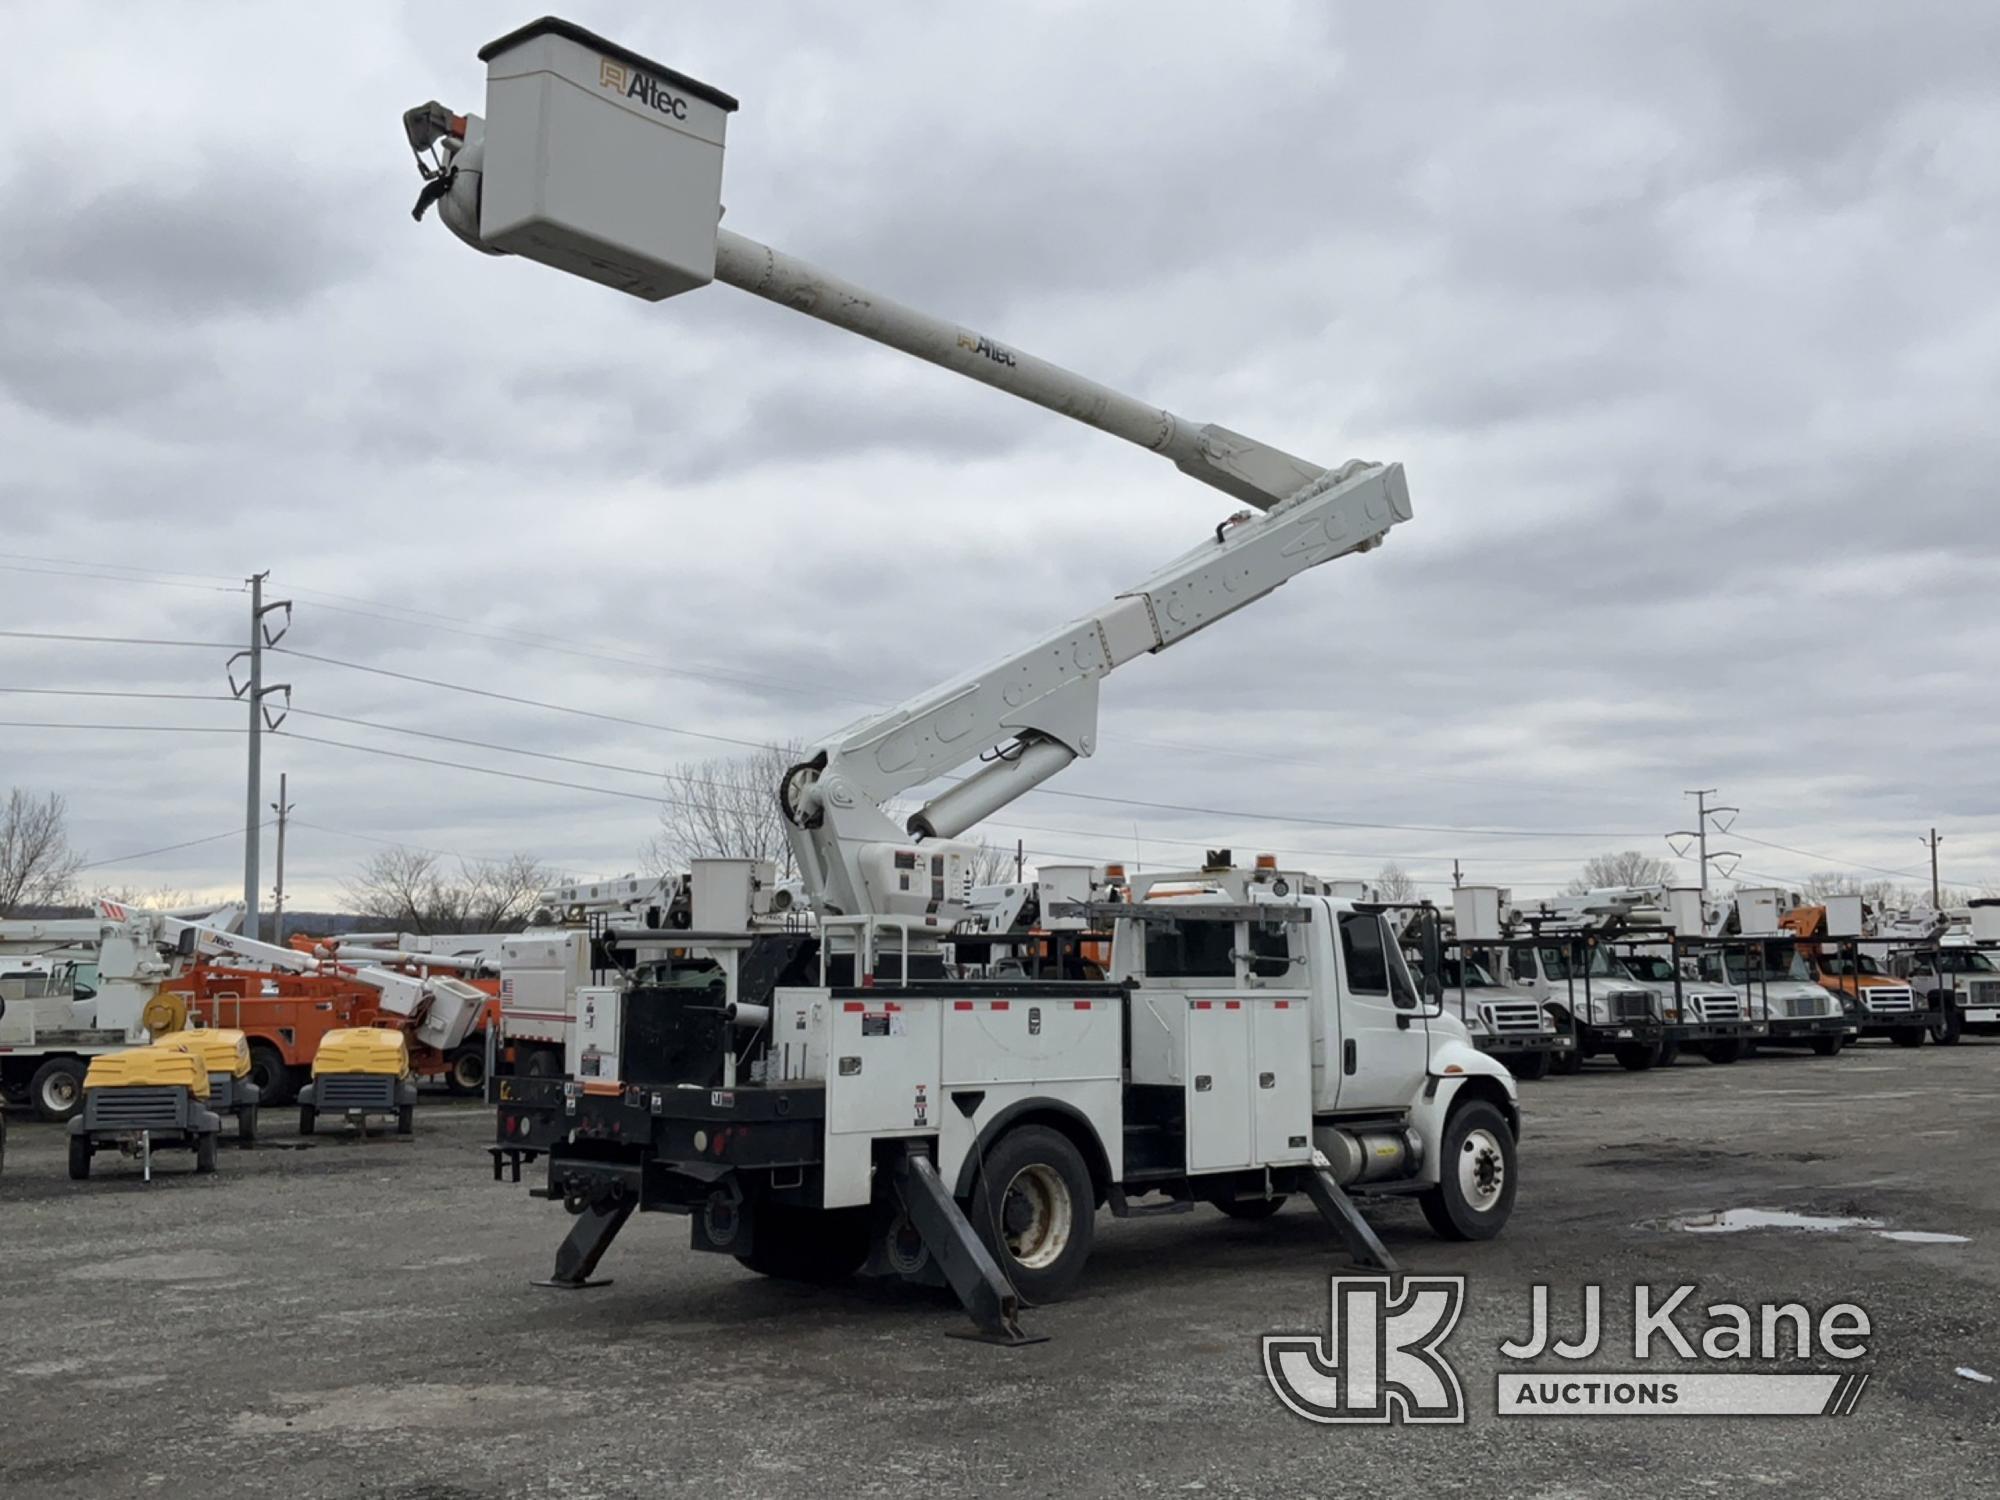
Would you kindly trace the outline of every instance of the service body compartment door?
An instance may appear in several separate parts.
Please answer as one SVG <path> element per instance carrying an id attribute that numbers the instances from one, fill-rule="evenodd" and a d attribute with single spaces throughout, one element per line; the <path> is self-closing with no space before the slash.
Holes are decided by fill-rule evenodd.
<path id="1" fill-rule="evenodd" d="M 1252 1024 L 1252 1073 L 1250 1092 L 1254 1161 L 1258 1164 L 1300 1163 L 1310 1160 L 1312 1099 L 1311 1007 L 1304 996 L 1284 998 L 1257 998 L 1249 1001 Z"/>
<path id="2" fill-rule="evenodd" d="M 830 1010 L 830 1054 L 826 1067 L 828 1130 L 834 1133 L 907 1133 L 937 1130 L 939 1121 L 941 1041 L 938 1002 L 926 999 L 888 999 L 876 999 L 833 999 Z"/>
<path id="3" fill-rule="evenodd" d="M 1245 1167 L 1252 1164 L 1250 1087 L 1252 1052 L 1252 1003 L 1239 998 L 1190 998 L 1187 1025 L 1186 1127 L 1188 1170 L 1192 1173 Z"/>

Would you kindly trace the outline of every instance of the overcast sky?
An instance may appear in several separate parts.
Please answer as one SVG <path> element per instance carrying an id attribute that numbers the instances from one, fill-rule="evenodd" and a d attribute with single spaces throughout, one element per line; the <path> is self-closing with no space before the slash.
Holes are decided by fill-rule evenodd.
<path id="1" fill-rule="evenodd" d="M 662 6 L 575 0 L 570 17 L 735 95 L 723 188 L 732 228 L 1171 408 L 1331 465 L 1356 456 L 1405 464 L 1417 514 L 1378 552 L 1311 571 L 1259 606 L 1105 684 L 1102 750 L 1053 787 L 1124 802 L 1032 795 L 986 829 L 1034 852 L 1180 865 L 1223 843 L 1334 875 L 1371 874 L 1391 858 L 1442 890 L 1457 856 L 1469 878 L 1538 891 L 1606 849 L 1667 850 L 1701 786 L 1738 806 L 1742 877 L 1924 870 L 1923 830 L 1940 827 L 1947 881 L 2000 881 L 1999 526 L 2000 11 L 1989 5 L 1352 5 Z M 297 608 L 286 644 L 319 657 L 742 740 L 811 738 L 1094 606 L 1209 531 L 1235 505 L 1142 451 L 721 286 L 652 306 L 520 260 L 483 259 L 408 211 L 418 189 L 399 114 L 424 99 L 482 108 L 481 45 L 531 15 L 487 5 L 146 5 L 11 5 L 0 96 L 0 570 L 7 629 L 222 643 L 247 634 L 243 576 L 263 568 Z M 289 883 L 310 905 L 384 840 L 479 856 L 523 849 L 579 875 L 630 870 L 654 825 L 660 770 L 727 745 L 512 704 L 298 657 L 270 658 L 299 711 L 266 747 L 267 802 L 290 773 Z M 244 715 L 220 701 L 0 694 L 3 781 L 68 797 L 76 841 L 95 861 L 241 829 Z M 225 693 L 224 650 L 0 638 L 0 687 L 138 694 Z M 89 879 L 223 892 L 241 883 L 241 843 L 222 838 L 89 871 Z M 579 784 L 585 791 L 391 758 L 390 751 Z M 400 728 L 596 763 L 582 766 L 414 736 Z"/>

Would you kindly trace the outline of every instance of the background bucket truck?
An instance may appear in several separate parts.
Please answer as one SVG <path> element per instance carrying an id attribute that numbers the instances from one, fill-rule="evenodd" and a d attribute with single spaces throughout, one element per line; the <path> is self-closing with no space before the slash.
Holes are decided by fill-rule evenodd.
<path id="1" fill-rule="evenodd" d="M 772 1274 L 836 1277 L 864 1268 L 951 1285 L 987 1338 L 1021 1343 L 1020 1303 L 1060 1298 L 1089 1258 L 1096 1209 L 1185 1211 L 1199 1201 L 1260 1218 L 1293 1192 L 1309 1196 L 1367 1265 L 1391 1265 L 1348 1191 L 1414 1193 L 1441 1234 L 1482 1239 L 1500 1231 L 1514 1203 L 1519 1116 L 1511 1077 L 1414 983 L 1381 912 L 1320 894 L 1304 876 L 1220 867 L 1198 872 L 1200 899 L 1086 904 L 1074 914 L 1114 931 L 1112 980 L 949 978 L 947 940 L 969 914 L 971 846 L 957 836 L 1095 750 L 1099 680 L 1137 657 L 1167 649 L 1327 560 L 1371 549 L 1411 513 L 1400 466 L 1358 462 L 1325 469 L 1217 426 L 1193 424 L 976 332 L 906 308 L 718 226 L 727 95 L 575 26 L 551 18 L 489 44 L 486 118 L 425 104 L 404 117 L 424 185 L 417 204 L 484 253 L 522 255 L 653 301 L 721 280 L 1129 439 L 1245 505 L 1149 578 L 1021 649 L 820 740 L 776 789 L 816 922 L 810 934 L 757 932 L 743 862 L 697 862 L 686 931 L 607 931 L 616 981 L 580 989 L 564 1078 L 498 1077 L 496 1172 L 547 1157 L 544 1192 L 577 1214 L 551 1283 L 580 1288 L 635 1210 L 688 1215 L 694 1244 Z M 886 807 L 960 772 L 899 822 Z"/>

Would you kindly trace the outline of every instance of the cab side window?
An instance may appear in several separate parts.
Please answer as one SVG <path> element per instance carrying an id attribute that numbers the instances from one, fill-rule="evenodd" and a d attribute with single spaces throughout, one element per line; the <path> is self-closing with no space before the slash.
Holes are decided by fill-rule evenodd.
<path id="1" fill-rule="evenodd" d="M 1146 923 L 1146 970 L 1149 977 L 1191 977 L 1233 979 L 1235 975 L 1233 950 L 1234 924 L 1228 921 L 1185 919 L 1171 925 Z"/>
<path id="2" fill-rule="evenodd" d="M 1533 950 L 1525 947 L 1511 950 L 1509 960 L 1509 973 L 1515 982 L 1533 982 L 1536 977 Z"/>
<path id="3" fill-rule="evenodd" d="M 1282 979 L 1291 971 L 1292 963 L 1288 924 L 1250 922 L 1248 928 L 1249 973 L 1260 978 Z"/>
<path id="4" fill-rule="evenodd" d="M 1389 991 L 1389 969 L 1380 919 L 1372 914 L 1345 913 L 1340 918 L 1342 953 L 1350 990 L 1357 994 L 1386 995 Z"/>

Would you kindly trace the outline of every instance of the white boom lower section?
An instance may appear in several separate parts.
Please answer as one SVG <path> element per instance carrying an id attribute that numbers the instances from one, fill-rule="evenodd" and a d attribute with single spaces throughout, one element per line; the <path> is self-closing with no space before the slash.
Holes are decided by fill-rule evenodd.
<path id="1" fill-rule="evenodd" d="M 869 846 L 957 835 L 1082 757 L 1095 753 L 1099 679 L 1137 656 L 1167 648 L 1264 596 L 1306 569 L 1377 544 L 1389 528 L 1412 515 L 1401 466 L 1355 463 L 1321 477 L 1262 516 L 1246 515 L 1110 602 L 1019 651 L 941 684 L 887 713 L 867 717 L 828 739 L 788 777 L 781 797 L 813 901 L 831 912 L 951 916 L 950 910 L 929 906 L 928 881 L 907 883 L 896 873 L 896 890 L 871 889 L 862 858 Z M 891 799 L 974 759 L 1002 740 L 1010 742 L 985 766 L 917 810 L 900 829 L 881 810 Z M 926 894 L 913 910 L 903 894 L 915 886 Z"/>

